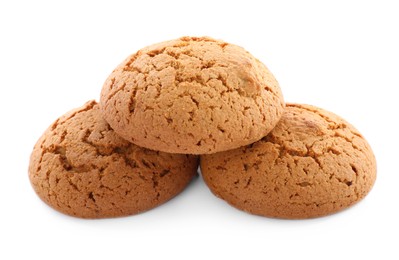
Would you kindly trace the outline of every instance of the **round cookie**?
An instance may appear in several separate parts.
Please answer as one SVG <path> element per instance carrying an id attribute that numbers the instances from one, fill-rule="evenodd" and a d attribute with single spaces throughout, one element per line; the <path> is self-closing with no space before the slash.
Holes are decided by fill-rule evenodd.
<path id="1" fill-rule="evenodd" d="M 337 212 L 354 204 L 366 196 L 371 189 L 376 179 L 376 160 L 368 143 L 354 127 L 336 115 L 317 107 L 306 105 L 288 104 L 281 120 L 273 130 L 264 138 L 250 145 L 233 150 L 210 155 L 201 156 L 201 169 L 203 177 L 208 186 L 213 193 L 235 207 L 253 214 L 279 218 L 298 219 L 317 217 Z"/>
<path id="2" fill-rule="evenodd" d="M 275 78 L 262 63 L 242 48 L 232 44 L 208 38 L 183 37 L 179 39 L 160 43 L 145 48 L 130 56 L 116 68 L 106 81 L 102 90 L 100 103 L 106 120 L 120 136 L 142 147 L 172 153 L 207 154 L 232 149 L 255 142 L 265 136 L 276 124 L 282 115 L 285 106 L 280 88 Z"/>
<path id="3" fill-rule="evenodd" d="M 49 127 L 38 141 L 31 155 L 29 170 L 29 175 L 32 186 L 40 198 L 49 205 L 59 211 L 72 216 L 84 218 L 100 218 L 124 216 L 138 213 L 155 207 L 165 202 L 181 192 L 196 174 L 199 160 L 196 156 L 179 154 L 170 154 L 148 150 L 130 143 L 118 136 L 102 118 L 98 104 L 94 101 L 90 101 L 80 108 L 71 111 L 57 120 Z"/>

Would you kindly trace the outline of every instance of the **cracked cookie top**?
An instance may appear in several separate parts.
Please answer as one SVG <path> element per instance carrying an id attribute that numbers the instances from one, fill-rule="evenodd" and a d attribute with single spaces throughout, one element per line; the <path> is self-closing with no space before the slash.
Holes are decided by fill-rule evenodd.
<path id="1" fill-rule="evenodd" d="M 96 218 L 115 217 L 134 214 L 150 209 L 170 199 L 180 192 L 196 174 L 198 165 L 198 158 L 192 155 L 172 154 L 148 150 L 130 143 L 118 136 L 102 118 L 98 104 L 94 101 L 90 101 L 80 108 L 73 110 L 55 121 L 45 132 L 36 144 L 32 153 L 29 168 L 29 176 L 34 189 L 41 199 L 54 208 L 68 215 L 85 218 Z"/>
<path id="2" fill-rule="evenodd" d="M 242 48 L 232 44 L 208 38 L 183 37 L 179 39 L 156 44 L 145 48 L 130 56 L 116 68 L 103 85 L 100 102 L 104 117 L 116 132 L 124 138 L 140 146 L 155 150 L 173 153 L 206 154 L 232 149 L 255 142 L 265 136 L 276 124 L 283 113 L 284 103 L 280 87 L 272 74 L 262 63 Z"/>
<path id="3" fill-rule="evenodd" d="M 338 116 L 325 110 L 309 105 L 288 104 L 281 120 L 269 134 L 261 140 L 250 145 L 233 150 L 210 155 L 201 156 L 201 170 L 205 181 L 213 193 L 239 209 L 255 214 L 281 218 L 311 218 L 330 214 L 348 207 L 365 197 L 372 187 L 376 178 L 376 160 L 368 143 L 354 127 Z"/>

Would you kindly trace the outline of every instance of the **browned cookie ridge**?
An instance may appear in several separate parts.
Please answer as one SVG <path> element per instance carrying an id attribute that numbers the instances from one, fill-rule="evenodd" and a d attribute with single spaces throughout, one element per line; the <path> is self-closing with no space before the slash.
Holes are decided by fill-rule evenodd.
<path id="1" fill-rule="evenodd" d="M 42 200 L 52 207 L 68 215 L 85 218 L 96 218 L 115 217 L 135 214 L 150 209 L 167 201 L 183 190 L 197 172 L 198 161 L 196 156 L 177 154 L 170 154 L 148 150 L 130 143 L 118 136 L 102 118 L 99 106 L 94 100 L 86 103 L 83 107 L 74 110 L 59 118 L 49 127 L 38 141 L 32 153 L 29 168 L 29 175 L 33 188 Z"/>
<path id="2" fill-rule="evenodd" d="M 250 145 L 233 150 L 210 155 L 201 156 L 201 170 L 205 181 L 213 193 L 239 209 L 255 214 L 273 217 L 293 219 L 309 218 L 327 215 L 344 209 L 354 204 L 366 196 L 371 189 L 376 179 L 376 161 L 369 144 L 353 126 L 334 114 L 314 106 L 289 104 L 281 120 L 269 134 L 261 140 Z"/>
<path id="3" fill-rule="evenodd" d="M 116 68 L 103 85 L 100 102 L 105 118 L 116 132 L 124 138 L 142 147 L 172 153 L 207 154 L 232 149 L 255 142 L 265 136 L 275 125 L 283 114 L 284 103 L 281 91 L 277 81 L 267 68 L 258 60 L 242 48 L 232 44 L 208 38 L 183 37 L 179 39 L 156 44 L 145 48 L 130 56 Z"/>

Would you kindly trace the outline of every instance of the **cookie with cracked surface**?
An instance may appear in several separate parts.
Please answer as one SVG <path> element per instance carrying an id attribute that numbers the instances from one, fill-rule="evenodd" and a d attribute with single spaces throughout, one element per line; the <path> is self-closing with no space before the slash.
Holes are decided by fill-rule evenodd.
<path id="1" fill-rule="evenodd" d="M 376 179 L 376 160 L 368 143 L 354 127 L 336 115 L 325 110 L 309 105 L 288 104 L 281 120 L 277 125 L 266 137 L 250 145 L 233 150 L 210 155 L 201 156 L 201 170 L 205 181 L 213 193 L 237 208 L 253 214 L 279 218 L 296 219 L 319 217 L 337 212 L 354 204 L 366 196 L 371 189 Z"/>
<path id="2" fill-rule="evenodd" d="M 242 48 L 235 45 L 205 37 L 200 38 L 184 37 L 179 39 L 160 43 L 145 48 L 130 56 L 116 68 L 106 81 L 102 89 L 100 102 L 105 118 L 116 132 L 124 138 L 142 147 L 171 153 L 206 154 L 232 149 L 255 142 L 265 136 L 276 124 L 282 115 L 285 106 L 279 84 L 266 66 Z"/>
<path id="3" fill-rule="evenodd" d="M 73 110 L 56 120 L 45 132 L 37 142 L 31 155 L 29 170 L 30 181 L 35 191 L 42 200 L 55 209 L 66 214 L 83 218 L 99 218 L 116 217 L 135 214 L 155 207 L 165 202 L 181 192 L 196 174 L 199 160 L 196 156 L 179 154 L 170 154 L 148 150 L 130 143 L 118 136 L 102 118 L 98 104 L 94 101 L 90 101 L 80 108 Z"/>

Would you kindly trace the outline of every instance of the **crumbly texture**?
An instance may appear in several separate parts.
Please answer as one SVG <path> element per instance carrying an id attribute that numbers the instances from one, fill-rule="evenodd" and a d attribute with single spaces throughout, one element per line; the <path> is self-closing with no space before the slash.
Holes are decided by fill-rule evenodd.
<path id="1" fill-rule="evenodd" d="M 83 106 L 68 113 L 57 120 L 46 130 L 35 146 L 31 156 L 29 168 L 29 175 L 32 186 L 41 199 L 55 209 L 69 215 L 84 218 L 100 218 L 124 216 L 138 213 L 150 209 L 167 201 L 183 190 L 197 172 L 198 160 L 197 156 L 178 154 L 170 154 L 148 150 L 137 146 L 128 142 L 117 135 L 101 116 L 99 105 L 94 101 L 90 101 Z"/>
<path id="2" fill-rule="evenodd" d="M 205 181 L 213 193 L 239 209 L 255 214 L 272 217 L 292 219 L 310 218 L 327 215 L 344 209 L 364 198 L 371 189 L 376 179 L 376 161 L 369 144 L 355 128 L 338 116 L 322 109 L 307 105 L 288 104 L 285 112 L 281 120 L 269 134 L 261 140 L 250 145 L 233 150 L 210 155 L 201 156 L 201 170 Z"/>
<path id="3" fill-rule="evenodd" d="M 282 115 L 285 106 L 280 88 L 274 77 L 264 65 L 241 47 L 209 38 L 184 37 L 179 39 L 161 43 L 147 47 L 130 56 L 114 70 L 103 86 L 100 102 L 105 118 L 116 132 L 124 138 L 142 147 L 172 153 L 207 154 L 232 149 L 255 142 L 265 136 L 276 124 Z"/>

